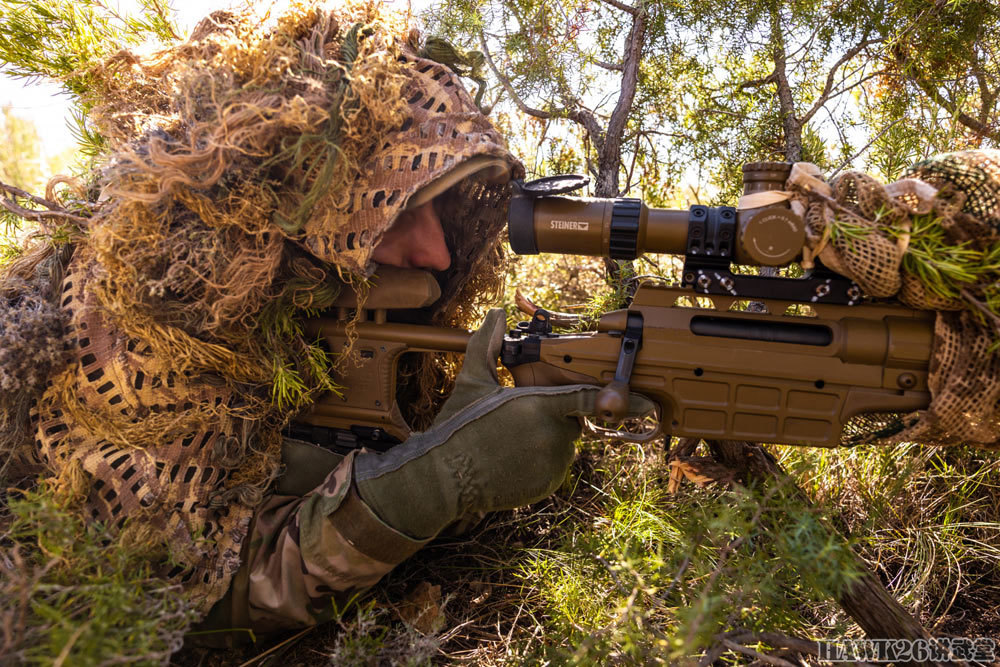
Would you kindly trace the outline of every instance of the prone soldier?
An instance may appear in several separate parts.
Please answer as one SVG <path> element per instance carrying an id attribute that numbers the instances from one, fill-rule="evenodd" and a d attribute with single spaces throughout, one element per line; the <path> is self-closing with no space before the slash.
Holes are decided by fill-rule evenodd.
<path id="1" fill-rule="evenodd" d="M 579 414 L 590 414 L 596 387 L 504 388 L 497 381 L 496 364 L 505 321 L 502 310 L 492 310 L 470 344 L 463 369 L 447 403 L 418 383 L 416 400 L 439 411 L 424 430 L 384 453 L 361 449 L 344 456 L 281 435 L 292 416 L 330 386 L 327 361 L 301 330 L 304 317 L 332 304 L 337 293 L 354 290 L 363 301 L 366 281 L 378 265 L 432 271 L 442 290 L 440 302 L 412 315 L 419 321 L 467 324 L 476 316 L 473 306 L 494 294 L 505 269 L 499 244 L 511 179 L 523 170 L 459 79 L 462 61 L 436 62 L 399 18 L 363 5 L 297 7 L 266 26 L 246 14 L 216 13 L 201 23 L 187 41 L 121 68 L 106 107 L 91 120 L 108 136 L 111 155 L 91 184 L 85 214 L 73 217 L 72 243 L 57 251 L 39 246 L 11 266 L 8 274 L 29 276 L 45 298 L 41 309 L 64 324 L 65 359 L 31 387 L 30 445 L 18 449 L 21 467 L 41 475 L 66 505 L 113 527 L 122 543 L 161 543 L 166 552 L 160 575 L 181 587 L 205 618 L 204 628 L 266 631 L 317 624 L 333 614 L 332 598 L 347 598 L 366 589 L 448 526 L 465 515 L 520 506 L 545 497 L 561 483 L 573 458 Z M 138 84 L 161 79 L 161 88 Z"/>

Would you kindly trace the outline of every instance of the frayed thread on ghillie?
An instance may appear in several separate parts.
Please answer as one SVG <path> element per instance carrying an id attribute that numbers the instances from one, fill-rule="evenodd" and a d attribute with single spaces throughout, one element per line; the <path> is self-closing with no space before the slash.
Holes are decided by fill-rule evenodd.
<path id="1" fill-rule="evenodd" d="M 38 454 L 69 503 L 87 494 L 81 513 L 108 526 L 126 542 L 164 542 L 170 554 L 164 578 L 184 581 L 189 600 L 204 614 L 225 592 L 236 569 L 252 514 L 280 468 L 281 428 L 320 391 L 332 390 L 330 355 L 304 332 L 303 319 L 333 305 L 340 290 L 353 289 L 363 304 L 375 246 L 415 193 L 454 166 L 478 155 L 515 167 L 503 143 L 446 66 L 419 59 L 405 42 L 402 18 L 380 13 L 377 3 L 347 3 L 332 10 L 308 1 L 267 22 L 247 13 L 217 13 L 198 26 L 188 41 L 145 56 L 121 52 L 93 70 L 91 127 L 105 136 L 108 154 L 88 193 L 86 236 L 78 241 L 61 296 L 63 309 L 71 313 L 73 365 L 55 375 L 38 402 Z M 440 197 L 453 267 L 438 275 L 443 297 L 423 313 L 424 321 L 469 327 L 483 304 L 471 292 L 492 302 L 503 279 L 504 257 L 495 244 L 503 225 L 508 187 L 494 169 L 493 179 L 469 177 Z M 416 377 L 422 385 L 440 387 L 441 368 L 426 360 Z M 149 517 L 150 531 L 127 531 L 128 520 Z M 443 396 L 436 394 L 416 409 L 429 415 Z M 75 475 L 77 461 L 89 478 Z"/>
<path id="2" fill-rule="evenodd" d="M 222 595 L 237 567 L 250 516 L 279 470 L 282 426 L 318 392 L 333 390 L 328 353 L 304 333 L 302 320 L 330 306 L 346 283 L 362 293 L 371 244 L 344 249 L 352 261 L 327 263 L 307 253 L 294 231 L 305 221 L 319 219 L 334 228 L 343 217 L 344 191 L 333 184 L 354 182 L 362 173 L 361 159 L 382 143 L 386 132 L 402 123 L 404 70 L 393 36 L 403 31 L 382 18 L 374 5 L 358 3 L 332 11 L 300 4 L 268 26 L 247 13 L 219 16 L 198 28 L 190 41 L 147 57 L 119 54 L 106 63 L 107 84 L 94 90 L 105 102 L 94 107 L 93 126 L 107 136 L 110 153 L 90 193 L 85 238 L 80 240 L 58 299 L 68 314 L 74 365 L 50 373 L 37 404 L 38 458 L 48 464 L 50 483 L 67 506 L 83 504 L 81 514 L 103 522 L 126 543 L 157 541 L 167 546 L 170 566 L 156 572 L 174 582 L 181 577 L 192 602 L 202 614 Z M 128 521 L 150 512 L 148 531 L 127 530 Z M 294 224 L 283 230 L 273 223 L 280 216 Z M 142 98 L 154 86 L 161 92 Z"/>
<path id="3" fill-rule="evenodd" d="M 272 408 L 281 411 L 306 404 L 317 390 L 331 390 L 325 353 L 305 339 L 295 322 L 301 315 L 331 305 L 341 282 L 286 241 L 286 235 L 296 235 L 308 219 L 338 216 L 343 192 L 332 186 L 359 178 L 362 160 L 403 117 L 403 70 L 389 25 L 373 6 L 360 2 L 329 11 L 315 4 L 300 4 L 272 25 L 261 24 L 248 14 L 215 14 L 197 27 L 190 41 L 146 59 L 116 59 L 108 65 L 108 87 L 100 91 L 105 105 L 96 108 L 92 120 L 109 138 L 115 155 L 102 177 L 108 202 L 91 222 L 91 246 L 102 271 L 96 291 L 117 326 L 134 338 L 149 342 L 158 356 L 171 359 L 180 370 L 215 373 L 226 379 L 247 404 L 260 404 L 260 387 L 271 387 Z M 145 91 L 149 78 L 163 79 L 170 94 L 151 101 L 131 98 L 126 83 Z M 131 131 L 117 124 L 117 115 L 132 102 L 131 117 L 148 117 Z M 132 62 L 126 72 L 118 62 Z"/>
<path id="4" fill-rule="evenodd" d="M 63 331 L 66 321 L 66 315 L 33 286 L 23 282 L 19 285 L 10 285 L 8 280 L 8 287 L 13 288 L 14 296 L 0 300 L 0 391 L 8 394 L 22 392 L 34 394 L 41 388 L 54 370 L 64 366 L 67 361 L 67 352 L 63 343 Z"/>
<path id="5" fill-rule="evenodd" d="M 68 246 L 57 247 L 36 236 L 27 240 L 23 251 L 0 271 L 0 483 L 5 482 L 5 473 L 11 463 L 24 462 L 32 458 L 29 451 L 32 440 L 29 422 L 29 411 L 32 400 L 40 394 L 47 381 L 70 362 L 70 354 L 63 334 L 68 317 L 59 307 L 57 286 L 62 276 L 70 251 Z"/>
<path id="6" fill-rule="evenodd" d="M 474 102 L 484 114 L 488 114 L 489 110 L 482 107 L 482 101 L 486 88 L 484 69 L 485 63 L 485 55 L 480 51 L 474 50 L 464 51 L 443 38 L 435 36 L 428 36 L 423 47 L 419 52 L 422 57 L 447 65 L 458 74 L 469 78 L 476 83 L 478 87 Z"/>

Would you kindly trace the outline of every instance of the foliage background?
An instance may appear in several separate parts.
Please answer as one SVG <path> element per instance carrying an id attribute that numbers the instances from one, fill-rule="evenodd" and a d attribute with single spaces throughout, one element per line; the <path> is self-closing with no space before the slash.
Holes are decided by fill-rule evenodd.
<path id="1" fill-rule="evenodd" d="M 768 489 L 687 484 L 668 494 L 670 472 L 661 447 L 585 441 L 570 477 L 555 496 L 530 508 L 496 515 L 465 536 L 442 539 L 399 568 L 338 624 L 229 654 L 186 649 L 171 660 L 184 664 L 298 661 L 307 664 L 412 664 L 429 661 L 598 663 L 608 661 L 635 664 L 721 659 L 731 662 L 801 659 L 782 639 L 858 636 L 859 631 L 833 600 L 854 575 L 847 549 L 856 549 L 894 595 L 935 635 L 997 636 L 1000 593 L 1000 460 L 993 454 L 960 448 L 940 450 L 914 444 L 841 450 L 769 447 L 806 499 L 782 485 Z M 910 163 L 939 151 L 996 146 L 1000 135 L 999 11 L 991 2 L 848 0 L 654 2 L 626 4 L 617 0 L 446 0 L 421 14 L 426 30 L 487 54 L 488 104 L 532 176 L 578 171 L 592 175 L 591 194 L 640 196 L 656 206 L 732 203 L 739 191 L 742 162 L 772 159 L 811 160 L 830 172 L 857 167 L 891 181 Z M 92 30 L 43 21 L 32 28 L 38 45 L 29 54 L 0 39 L 7 74 L 55 76 L 76 96 L 87 88 L 75 74 L 79 63 L 155 34 L 170 36 L 169 14 L 151 2 L 128 29 Z M 601 261 L 541 256 L 514 263 L 506 305 L 519 287 L 539 304 L 559 310 L 599 308 L 616 293 Z M 69 155 L 45 165 L 39 157 L 38 128 L 4 108 L 0 114 L 0 180 L 37 191 L 53 172 L 83 168 L 101 147 L 80 116 L 79 137 L 88 150 L 74 163 Z M 66 4 L 54 0 L 35 4 L 52 11 L 89 11 L 112 22 L 99 2 Z M 156 652 L 126 639 L 103 650 L 157 662 Z M 639 272 L 672 276 L 676 263 L 653 256 L 636 267 Z M 17 39 L 16 24 L 6 21 L 0 35 Z M 2 2 L 0 12 L 11 12 L 23 3 Z M 423 618 L 410 613 L 414 603 L 427 609 Z"/>

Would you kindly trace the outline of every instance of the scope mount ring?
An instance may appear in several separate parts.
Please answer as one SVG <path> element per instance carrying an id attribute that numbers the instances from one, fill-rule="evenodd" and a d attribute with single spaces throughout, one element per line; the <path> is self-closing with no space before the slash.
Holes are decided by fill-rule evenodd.
<path id="1" fill-rule="evenodd" d="M 521 180 L 514 180 L 514 194 L 533 198 L 565 194 L 578 190 L 589 184 L 590 180 L 587 176 L 576 174 L 564 174 L 544 177 L 525 182 Z"/>

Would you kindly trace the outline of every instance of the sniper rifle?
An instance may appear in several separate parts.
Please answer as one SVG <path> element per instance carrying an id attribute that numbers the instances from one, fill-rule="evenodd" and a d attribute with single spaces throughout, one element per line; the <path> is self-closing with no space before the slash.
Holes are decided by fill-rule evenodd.
<path id="1" fill-rule="evenodd" d="M 602 314 L 591 331 L 555 333 L 560 315 L 527 307 L 531 317 L 506 335 L 500 359 L 518 386 L 586 383 L 600 386 L 595 421 L 617 423 L 625 415 L 629 390 L 646 395 L 659 406 L 656 427 L 637 435 L 595 426 L 597 434 L 644 441 L 661 435 L 821 446 L 848 444 L 861 419 L 867 426 L 892 423 L 879 417 L 926 408 L 931 398 L 927 382 L 933 335 L 934 313 L 867 298 L 854 282 L 818 264 L 799 278 L 748 275 L 734 270 L 734 265 L 782 267 L 799 260 L 805 239 L 805 222 L 783 202 L 746 209 L 693 206 L 688 211 L 650 208 L 636 198 L 599 199 L 569 196 L 587 182 L 583 177 L 556 176 L 516 185 L 509 212 L 509 239 L 515 254 L 559 253 L 632 260 L 646 253 L 671 253 L 685 257 L 679 285 L 641 281 L 628 307 Z M 307 333 L 325 340 L 331 352 L 348 348 L 347 321 L 355 320 L 357 363 L 340 363 L 334 380 L 350 390 L 342 396 L 324 395 L 292 425 L 291 434 L 342 451 L 362 446 L 382 450 L 407 438 L 411 430 L 396 401 L 399 360 L 409 352 L 464 352 L 470 334 L 464 330 L 393 322 L 393 310 L 428 307 L 441 293 L 431 273 L 382 267 L 357 319 L 355 295 L 343 294 L 329 315 L 308 321 Z M 744 195 L 783 189 L 791 166 L 785 163 L 753 163 L 744 166 Z"/>

